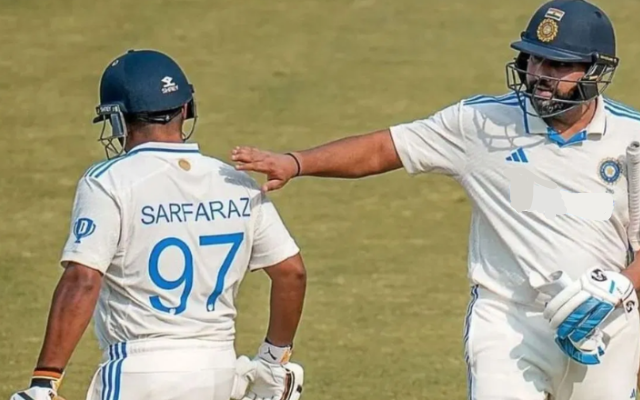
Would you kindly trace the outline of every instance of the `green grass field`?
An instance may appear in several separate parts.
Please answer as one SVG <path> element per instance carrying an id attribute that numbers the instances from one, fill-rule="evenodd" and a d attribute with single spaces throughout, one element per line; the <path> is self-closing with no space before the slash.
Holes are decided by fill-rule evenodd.
<path id="1" fill-rule="evenodd" d="M 365 132 L 420 117 L 475 93 L 505 93 L 504 64 L 514 56 L 508 44 L 517 38 L 539 1 L 467 0 L 331 0 L 157 1 L 0 0 L 0 120 L 3 132 L 0 136 L 0 302 L 2 306 L 0 333 L 0 400 L 27 384 L 39 350 L 51 295 L 61 270 L 57 264 L 69 223 L 69 214 L 77 180 L 90 164 L 104 157 L 97 139 L 99 127 L 91 125 L 100 74 L 111 60 L 129 48 L 154 48 L 167 52 L 180 62 L 195 85 L 200 115 L 195 138 L 208 153 L 226 160 L 233 145 L 248 144 L 279 151 L 308 147 L 349 134 Z M 467 229 L 470 209 L 464 194 L 452 180 L 437 176 L 408 177 L 403 171 L 358 181 L 301 179 L 272 196 L 302 248 L 309 273 L 308 295 L 294 358 L 305 365 L 307 374 L 305 400 L 398 399 L 465 399 L 466 384 L 461 335 L 467 297 L 466 264 Z M 640 62 L 637 22 L 640 4 L 637 0 L 601 0 L 617 27 L 622 64 L 609 94 L 637 107 L 640 88 L 635 72 Z M 240 294 L 238 351 L 253 354 L 263 336 L 267 320 L 268 282 L 264 273 L 249 275 Z M 90 328 L 70 363 L 62 393 L 69 400 L 81 400 L 100 357 Z"/>

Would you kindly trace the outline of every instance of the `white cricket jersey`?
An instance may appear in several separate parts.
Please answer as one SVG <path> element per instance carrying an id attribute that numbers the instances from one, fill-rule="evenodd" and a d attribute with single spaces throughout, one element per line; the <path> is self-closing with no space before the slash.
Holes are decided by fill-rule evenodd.
<path id="1" fill-rule="evenodd" d="M 119 158 L 99 163 L 90 168 L 79 181 L 73 208 L 71 232 L 64 248 L 61 260 L 63 265 L 71 261 L 99 270 L 105 275 L 94 317 L 96 332 L 101 348 L 113 343 L 152 338 L 199 339 L 217 341 L 230 341 L 234 339 L 235 298 L 246 271 L 271 266 L 297 254 L 299 250 L 280 218 L 274 206 L 259 189 L 257 183 L 247 175 L 216 159 L 201 154 L 197 144 L 153 143 L 141 144 Z"/>
<path id="2" fill-rule="evenodd" d="M 472 211 L 468 250 L 468 272 L 470 280 L 502 296 L 524 303 L 535 301 L 538 295 L 530 280 L 539 280 L 558 270 L 564 270 L 575 280 L 587 269 L 596 266 L 617 271 L 624 269 L 628 262 L 628 207 L 625 156 L 627 146 L 634 140 L 640 140 L 640 113 L 626 106 L 603 97 L 598 97 L 596 114 L 587 128 L 566 141 L 538 117 L 523 112 L 514 92 L 499 97 L 479 96 L 461 101 L 438 112 L 428 118 L 391 127 L 392 137 L 404 167 L 411 174 L 437 172 L 451 176 L 462 185 L 472 203 Z M 609 194 L 610 214 L 599 220 L 579 216 L 574 213 L 546 213 L 535 207 L 531 210 L 517 211 L 512 204 L 515 197 L 510 185 L 519 183 L 508 174 L 516 167 L 541 178 L 559 189 L 551 203 L 561 203 L 565 193 L 580 194 Z M 534 184 L 531 204 L 544 203 L 546 187 Z"/>

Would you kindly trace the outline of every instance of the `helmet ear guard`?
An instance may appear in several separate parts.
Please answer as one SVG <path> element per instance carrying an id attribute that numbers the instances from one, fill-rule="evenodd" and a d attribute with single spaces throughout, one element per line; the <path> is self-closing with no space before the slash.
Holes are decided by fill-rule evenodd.
<path id="1" fill-rule="evenodd" d="M 191 127 L 187 133 L 183 132 L 182 133 L 183 140 L 186 141 L 192 136 L 195 130 L 198 117 L 196 104 L 195 99 L 195 88 L 190 84 L 191 93 L 192 93 L 191 99 L 187 102 L 186 107 L 186 113 L 185 120 L 193 119 L 193 123 L 192 123 Z"/>
<path id="2" fill-rule="evenodd" d="M 186 119 L 197 119 L 197 111 L 194 97 L 192 96 L 187 105 Z M 190 85 L 191 91 L 193 95 L 196 92 L 193 86 L 194 85 Z"/>
<path id="3" fill-rule="evenodd" d="M 579 81 L 578 86 L 584 100 L 590 100 L 602 94 L 612 81 L 619 62 L 619 58 L 598 54 L 594 54 L 593 58 L 593 62 Z"/>
<path id="4" fill-rule="evenodd" d="M 197 113 L 197 109 L 194 97 L 186 104 L 186 112 L 185 121 L 188 120 L 193 119 L 193 124 L 192 122 L 191 127 L 187 133 L 182 130 L 182 137 L 184 141 L 187 141 L 194 133 L 198 117 Z"/>
<path id="5" fill-rule="evenodd" d="M 506 65 L 507 87 L 518 94 L 518 97 L 521 103 L 524 101 L 521 94 L 526 91 L 526 75 L 527 63 L 530 55 L 521 51 L 515 59 Z"/>
<path id="6" fill-rule="evenodd" d="M 517 72 L 521 82 L 526 85 L 526 75 L 525 71 L 527 70 L 527 64 L 530 57 L 530 55 L 526 53 L 520 52 L 516 58 L 515 59 L 515 65 L 517 69 Z"/>
<path id="7" fill-rule="evenodd" d="M 102 143 L 105 149 L 107 158 L 110 159 L 119 156 L 123 152 L 127 136 L 128 135 L 126 121 L 121 105 L 117 103 L 105 104 L 96 107 L 97 116 L 94 120 L 94 122 L 103 122 L 103 126 L 98 141 Z M 111 126 L 111 135 L 105 137 L 105 133 L 107 130 L 107 121 Z"/>

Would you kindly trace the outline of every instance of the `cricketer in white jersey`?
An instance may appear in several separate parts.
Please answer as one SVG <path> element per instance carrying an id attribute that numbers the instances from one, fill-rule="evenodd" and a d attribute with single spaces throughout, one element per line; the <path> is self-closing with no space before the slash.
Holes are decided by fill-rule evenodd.
<path id="1" fill-rule="evenodd" d="M 288 365 L 293 339 L 301 314 L 306 282 L 304 266 L 297 246 L 275 208 L 253 179 L 224 162 L 201 154 L 198 144 L 184 142 L 189 135 L 182 133 L 183 120 L 196 117 L 192 88 L 178 65 L 163 53 L 143 50 L 129 52 L 112 62 L 101 79 L 101 100 L 96 121 L 108 120 L 112 127 L 112 136 L 102 137 L 109 155 L 113 150 L 118 155 L 89 168 L 79 181 L 73 206 L 70 234 L 62 252 L 61 263 L 65 270 L 53 300 L 45 342 L 29 389 L 15 394 L 12 399 L 50 400 L 55 397 L 68 360 L 93 313 L 96 335 L 104 356 L 87 392 L 87 400 L 196 399 L 262 398 L 293 399 L 294 375 Z M 272 281 L 270 326 L 258 354 L 252 361 L 244 356 L 237 360 L 234 347 L 236 307 L 235 299 L 246 272 L 264 269 Z"/>
<path id="2" fill-rule="evenodd" d="M 199 384 L 204 398 L 215 376 L 209 370 L 233 366 L 235 361 L 234 340 L 235 298 L 245 273 L 277 264 L 297 254 L 299 250 L 280 219 L 276 210 L 251 179 L 218 160 L 202 155 L 197 144 L 180 144 L 152 142 L 136 146 L 124 156 L 93 166 L 80 181 L 73 211 L 74 227 L 62 255 L 62 263 L 74 262 L 97 269 L 105 275 L 95 313 L 96 334 L 105 354 L 105 361 L 94 381 L 95 400 L 105 391 L 128 390 L 131 382 L 122 381 L 132 374 L 139 383 L 148 372 L 165 371 L 173 374 L 197 371 L 197 380 L 187 383 L 192 393 Z M 181 349 L 170 357 L 163 355 L 153 360 L 154 366 L 150 371 L 148 356 L 134 357 L 131 353 L 156 351 L 163 353 L 176 348 Z M 153 385 L 158 376 L 152 372 L 148 384 Z M 194 356 L 208 349 L 212 350 L 206 357 Z M 175 388 L 184 391 L 183 383 Z"/>
<path id="3" fill-rule="evenodd" d="M 640 354 L 640 326 L 635 289 L 640 288 L 640 261 L 630 262 L 630 238 L 639 232 L 630 232 L 626 150 L 633 141 L 640 140 L 640 112 L 602 96 L 618 65 L 613 27 L 603 10 L 582 0 L 553 0 L 536 11 L 519 41 L 511 45 L 520 55 L 507 68 L 509 93 L 502 96 L 475 96 L 452 105 L 426 118 L 363 135 L 349 137 L 308 150 L 279 155 L 249 147 L 237 147 L 231 152 L 238 169 L 267 173 L 266 191 L 280 188 L 296 175 L 357 178 L 403 168 L 411 174 L 432 172 L 452 176 L 464 189 L 473 205 L 468 250 L 468 275 L 472 285 L 472 294 L 465 322 L 464 341 L 470 400 L 606 400 L 635 398 Z"/>
<path id="4" fill-rule="evenodd" d="M 104 274 L 104 286 L 97 303 L 96 332 L 101 348 L 120 343 L 149 338 L 183 339 L 187 338 L 232 343 L 234 338 L 235 297 L 246 272 L 274 265 L 300 252 L 280 219 L 275 208 L 251 178 L 219 160 L 202 155 L 197 144 L 181 144 L 150 142 L 135 147 L 124 156 L 100 163 L 90 168 L 79 183 L 72 218 L 74 225 L 62 255 L 62 263 L 74 262 L 93 267 Z"/>

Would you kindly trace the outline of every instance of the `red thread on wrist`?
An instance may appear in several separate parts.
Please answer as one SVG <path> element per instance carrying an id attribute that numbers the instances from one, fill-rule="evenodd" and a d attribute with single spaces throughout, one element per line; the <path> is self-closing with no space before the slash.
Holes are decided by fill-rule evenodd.
<path id="1" fill-rule="evenodd" d="M 44 367 L 46 368 L 38 368 L 34 370 L 33 374 L 33 378 L 58 379 L 61 379 L 63 375 L 63 371 L 61 369 L 57 368 L 48 368 Z"/>

